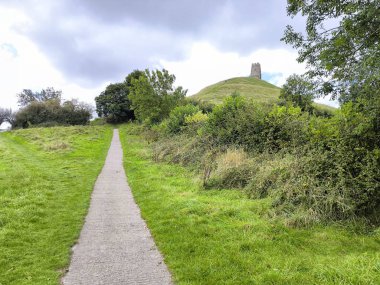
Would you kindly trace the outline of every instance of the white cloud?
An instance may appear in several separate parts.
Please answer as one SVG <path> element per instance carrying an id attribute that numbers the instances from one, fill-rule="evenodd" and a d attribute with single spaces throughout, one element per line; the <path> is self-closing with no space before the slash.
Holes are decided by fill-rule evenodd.
<path id="1" fill-rule="evenodd" d="M 11 9 L 0 8 L 0 17 L 1 21 L 0 30 L 0 76 L 1 80 L 0 89 L 0 107 L 7 108 L 17 109 L 17 98 L 16 94 L 20 92 L 24 89 L 30 89 L 37 91 L 47 87 L 53 87 L 58 90 L 62 90 L 64 99 L 76 98 L 94 105 L 94 97 L 98 95 L 105 87 L 107 83 L 101 82 L 96 88 L 84 88 L 78 85 L 68 82 L 64 77 L 51 63 L 48 59 L 37 47 L 34 43 L 24 36 L 13 31 L 21 23 L 30 21 L 22 12 Z"/>
<path id="2" fill-rule="evenodd" d="M 183 61 L 169 61 L 161 60 L 160 64 L 171 73 L 176 75 L 177 80 L 176 84 L 188 89 L 188 95 L 193 95 L 205 87 L 226 79 L 235 77 L 248 76 L 250 73 L 251 64 L 258 61 L 261 65 L 263 79 L 277 86 L 281 87 L 285 82 L 287 77 L 293 73 L 300 74 L 305 73 L 305 65 L 297 63 L 297 52 L 284 49 L 260 49 L 251 53 L 246 56 L 242 56 L 237 53 L 227 52 L 220 51 L 210 44 L 206 42 L 198 42 L 193 44 L 187 59 Z M 321 98 L 316 100 L 317 102 L 333 106 L 338 107 L 337 101 L 331 101 L 327 98 Z"/>
<path id="3" fill-rule="evenodd" d="M 253 52 L 247 56 L 242 56 L 237 53 L 227 52 L 221 52 L 207 42 L 198 42 L 193 45 L 187 59 L 183 61 L 160 61 L 161 65 L 177 76 L 177 84 L 189 89 L 189 95 L 195 94 L 203 88 L 211 84 L 233 77 L 248 76 L 250 72 L 251 63 L 256 62 L 260 62 L 263 75 L 268 76 L 268 81 L 280 87 L 291 73 L 300 73 L 304 72 L 304 66 L 296 62 L 297 53 L 282 49 L 261 49 Z"/>

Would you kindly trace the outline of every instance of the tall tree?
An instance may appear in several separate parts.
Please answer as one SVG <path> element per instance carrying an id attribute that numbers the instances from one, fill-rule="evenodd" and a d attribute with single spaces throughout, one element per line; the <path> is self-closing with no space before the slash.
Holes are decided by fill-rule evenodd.
<path id="1" fill-rule="evenodd" d="M 132 80 L 132 85 L 130 91 L 130 98 L 132 102 L 132 109 L 134 110 L 136 118 L 141 121 L 145 121 L 150 124 L 158 123 L 169 116 L 171 110 L 173 109 L 185 98 L 187 91 L 180 87 L 175 88 L 173 85 L 175 81 L 175 75 L 170 74 L 166 69 L 161 70 L 150 71 L 146 68 L 144 75 Z"/>
<path id="2" fill-rule="evenodd" d="M 0 108 L 0 125 L 5 122 L 8 122 L 9 124 L 13 124 L 14 118 L 14 114 L 11 109 L 8 109 Z"/>
<path id="3" fill-rule="evenodd" d="M 20 93 L 16 96 L 18 96 L 18 102 L 20 106 L 24 107 L 33 102 L 43 102 L 51 100 L 56 100 L 61 103 L 61 99 L 62 91 L 58 90 L 56 90 L 52 87 L 47 87 L 49 88 L 43 89 L 39 92 L 35 92 L 29 89 L 25 89 Z"/>
<path id="4" fill-rule="evenodd" d="M 99 117 L 105 117 L 107 121 L 113 123 L 125 122 L 135 119 L 134 112 L 131 108 L 131 101 L 129 98 L 130 89 L 133 79 L 138 79 L 139 77 L 144 75 L 144 72 L 139 70 L 133 70 L 125 79 L 124 83 L 116 83 L 108 85 L 104 91 L 100 95 L 95 98 L 96 106 L 96 110 Z"/>
<path id="5" fill-rule="evenodd" d="M 338 0 L 330 1 L 308 0 L 288 0 L 287 12 L 291 17 L 300 14 L 306 17 L 306 34 L 295 31 L 293 27 L 287 26 L 283 40 L 297 49 L 299 53 L 298 61 L 307 63 L 308 71 L 306 75 L 314 81 L 315 91 L 321 96 L 330 94 L 335 98 L 339 98 L 342 102 L 351 101 L 356 101 L 360 98 L 373 99 L 380 97 L 380 0 Z"/>

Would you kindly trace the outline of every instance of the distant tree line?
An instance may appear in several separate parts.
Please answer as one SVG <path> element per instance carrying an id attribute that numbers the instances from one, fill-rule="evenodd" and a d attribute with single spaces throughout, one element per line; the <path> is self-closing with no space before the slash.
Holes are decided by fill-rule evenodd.
<path id="1" fill-rule="evenodd" d="M 27 128 L 33 126 L 75 125 L 84 125 L 88 123 L 92 115 L 92 107 L 75 99 L 63 101 L 61 97 L 63 92 L 50 87 L 37 92 L 25 88 L 21 93 L 18 94 L 18 102 L 21 108 L 16 113 L 9 109 L 0 109 L 0 123 L 7 122 L 11 124 L 12 128 Z"/>

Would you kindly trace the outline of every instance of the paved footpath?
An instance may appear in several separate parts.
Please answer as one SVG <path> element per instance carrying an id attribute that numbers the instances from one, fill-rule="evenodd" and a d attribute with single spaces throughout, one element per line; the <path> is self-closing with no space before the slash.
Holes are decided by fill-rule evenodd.
<path id="1" fill-rule="evenodd" d="M 92 196 L 88 214 L 78 242 L 74 247 L 70 266 L 68 271 L 61 281 L 65 285 L 79 285 L 83 284 L 90 285 L 110 285 L 139 284 L 160 285 L 171 284 L 171 277 L 161 255 L 157 249 L 145 221 L 141 218 L 139 209 L 133 198 L 131 191 L 128 185 L 122 163 L 123 154 L 120 142 L 118 130 L 114 130 L 112 142 L 103 169 L 96 182 Z"/>

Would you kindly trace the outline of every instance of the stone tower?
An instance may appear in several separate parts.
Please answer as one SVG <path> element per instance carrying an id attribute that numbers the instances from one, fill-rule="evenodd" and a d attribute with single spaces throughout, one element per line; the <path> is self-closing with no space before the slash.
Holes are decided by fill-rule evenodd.
<path id="1" fill-rule="evenodd" d="M 252 77 L 256 78 L 261 79 L 261 68 L 260 63 L 253 63 L 251 67 L 251 72 L 250 77 Z"/>

